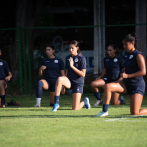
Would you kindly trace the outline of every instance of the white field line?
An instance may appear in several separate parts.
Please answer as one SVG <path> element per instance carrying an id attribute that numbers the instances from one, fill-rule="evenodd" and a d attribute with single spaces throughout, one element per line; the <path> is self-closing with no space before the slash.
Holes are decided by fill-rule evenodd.
<path id="1" fill-rule="evenodd" d="M 104 121 L 115 121 L 124 119 L 131 118 L 140 117 L 147 116 L 147 115 L 136 115 L 134 116 L 129 117 L 125 117 L 114 119 L 109 119 Z"/>

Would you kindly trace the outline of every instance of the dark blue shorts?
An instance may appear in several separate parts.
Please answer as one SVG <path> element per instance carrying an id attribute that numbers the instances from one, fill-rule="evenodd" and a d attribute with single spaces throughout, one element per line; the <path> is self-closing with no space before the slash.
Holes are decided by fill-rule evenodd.
<path id="1" fill-rule="evenodd" d="M 75 83 L 71 80 L 69 79 L 71 84 L 71 88 L 70 88 L 72 91 L 72 93 L 79 93 L 83 94 L 83 90 L 84 84 L 79 84 Z"/>
<path id="2" fill-rule="evenodd" d="M 145 85 L 146 87 L 144 80 L 141 81 L 134 84 L 136 85 L 129 84 L 124 82 L 127 90 L 127 94 L 131 95 L 130 96 L 136 93 L 138 93 L 142 95 L 143 96 L 144 96 L 145 90 Z"/>
<path id="3" fill-rule="evenodd" d="M 55 86 L 56 82 L 54 82 L 54 83 L 49 81 L 45 79 L 47 81 L 48 85 L 49 88 L 47 89 L 51 92 L 55 92 Z"/>
<path id="4" fill-rule="evenodd" d="M 109 80 L 107 78 L 103 78 L 104 82 L 105 80 L 105 84 L 107 84 L 115 81 Z"/>

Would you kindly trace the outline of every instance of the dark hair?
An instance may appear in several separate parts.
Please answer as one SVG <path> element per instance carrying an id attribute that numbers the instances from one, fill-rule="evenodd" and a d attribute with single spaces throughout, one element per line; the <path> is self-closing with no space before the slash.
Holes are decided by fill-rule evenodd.
<path id="1" fill-rule="evenodd" d="M 115 51 L 116 49 L 117 48 L 115 44 L 110 44 L 106 47 L 111 46 Z"/>
<path id="2" fill-rule="evenodd" d="M 75 46 L 75 47 L 79 47 L 79 42 L 75 40 L 73 40 L 70 44 L 76 45 Z M 77 53 L 82 55 L 81 50 L 80 52 L 80 47 L 77 51 Z"/>
<path id="3" fill-rule="evenodd" d="M 49 47 L 53 49 L 51 50 L 55 50 L 55 48 L 53 44 L 50 44 L 45 47 Z"/>
<path id="4" fill-rule="evenodd" d="M 134 41 L 134 46 L 137 50 L 138 49 L 138 45 L 137 38 L 136 34 L 134 32 L 130 34 L 128 34 L 122 39 L 127 42 L 131 42 Z"/>

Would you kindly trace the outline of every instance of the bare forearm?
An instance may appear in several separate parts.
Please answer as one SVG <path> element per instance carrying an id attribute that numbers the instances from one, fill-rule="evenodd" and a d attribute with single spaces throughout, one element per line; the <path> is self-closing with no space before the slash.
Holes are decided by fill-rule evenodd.
<path id="1" fill-rule="evenodd" d="M 79 76 L 84 77 L 85 77 L 85 72 L 82 71 L 73 66 L 71 67 Z"/>

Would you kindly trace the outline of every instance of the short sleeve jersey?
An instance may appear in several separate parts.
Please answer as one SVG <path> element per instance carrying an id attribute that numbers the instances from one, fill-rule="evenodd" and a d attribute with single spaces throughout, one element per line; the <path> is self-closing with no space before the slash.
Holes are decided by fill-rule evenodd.
<path id="1" fill-rule="evenodd" d="M 55 83 L 58 77 L 61 76 L 61 72 L 59 71 L 64 70 L 64 64 L 63 60 L 57 57 L 56 57 L 52 59 L 46 58 L 42 60 L 41 65 L 42 67 L 42 65 L 46 66 L 46 69 L 44 70 L 43 77 L 44 79 L 52 83 Z"/>
<path id="2" fill-rule="evenodd" d="M 84 78 L 78 75 L 70 66 L 69 58 L 72 57 L 74 62 L 74 66 L 78 69 L 81 70 L 82 69 L 86 69 L 86 58 L 82 55 L 78 54 L 78 55 L 73 57 L 70 55 L 69 54 L 66 58 L 66 62 L 64 63 L 66 63 L 65 68 L 68 69 L 68 73 L 67 77 L 71 80 L 76 84 L 84 84 Z"/>
<path id="3" fill-rule="evenodd" d="M 132 74 L 139 71 L 140 70 L 136 59 L 139 53 L 140 54 L 142 53 L 140 52 L 136 49 L 131 53 L 127 52 L 126 52 L 124 56 L 124 60 L 125 72 L 127 74 Z M 137 84 L 139 81 L 143 80 L 143 76 L 139 76 L 141 77 L 131 78 L 123 79 L 125 83 L 133 85 Z"/>
<path id="4" fill-rule="evenodd" d="M 121 72 L 122 74 L 122 70 L 124 67 L 124 61 L 122 57 L 120 56 L 115 55 L 115 57 L 111 58 L 108 56 L 104 58 L 104 65 L 105 69 L 107 69 L 106 77 L 108 80 L 109 81 L 117 81 L 120 77 Z"/>
<path id="5" fill-rule="evenodd" d="M 10 71 L 9 67 L 7 62 L 3 60 L 0 60 L 0 80 L 4 80 L 7 75 L 8 77 L 8 74 Z"/>

